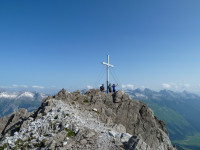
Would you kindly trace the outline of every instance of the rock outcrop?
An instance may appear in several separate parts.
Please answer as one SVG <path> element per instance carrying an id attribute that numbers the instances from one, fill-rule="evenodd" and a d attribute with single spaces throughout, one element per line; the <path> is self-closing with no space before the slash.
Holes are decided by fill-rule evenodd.
<path id="1" fill-rule="evenodd" d="M 68 93 L 63 88 L 57 95 L 44 99 L 42 104 L 36 112 L 28 113 L 24 110 L 19 110 L 18 112 L 14 113 L 7 117 L 1 119 L 0 126 L 0 131 L 1 135 L 0 140 L 0 145 L 2 148 L 13 149 L 64 149 L 68 150 L 89 149 L 95 149 L 107 150 L 111 149 L 120 150 L 126 149 L 127 150 L 173 150 L 177 149 L 170 142 L 164 122 L 157 119 L 154 115 L 152 110 L 145 104 L 136 100 L 132 100 L 129 95 L 125 94 L 121 91 L 119 91 L 111 95 L 101 92 L 98 90 L 90 90 L 83 94 L 79 91 Z"/>

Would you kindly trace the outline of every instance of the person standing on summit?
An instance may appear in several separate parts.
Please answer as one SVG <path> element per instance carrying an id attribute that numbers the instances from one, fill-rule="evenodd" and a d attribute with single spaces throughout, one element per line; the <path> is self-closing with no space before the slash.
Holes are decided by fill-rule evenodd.
<path id="1" fill-rule="evenodd" d="M 116 91 L 116 87 L 119 85 L 117 84 L 118 85 L 113 84 L 112 86 L 114 94 Z"/>
<path id="2" fill-rule="evenodd" d="M 100 85 L 100 91 L 103 92 L 105 91 L 104 85 L 103 83 L 101 87 Z"/>
<path id="3" fill-rule="evenodd" d="M 112 85 L 110 84 L 109 83 L 108 88 L 109 93 L 112 93 Z"/>

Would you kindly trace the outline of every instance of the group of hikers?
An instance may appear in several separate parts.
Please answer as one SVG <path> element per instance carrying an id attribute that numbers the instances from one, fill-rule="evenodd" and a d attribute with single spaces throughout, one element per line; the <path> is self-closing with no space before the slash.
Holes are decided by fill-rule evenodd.
<path id="1" fill-rule="evenodd" d="M 115 92 L 114 93 L 116 92 L 116 86 L 117 88 L 118 84 L 117 85 L 113 84 L 114 85 L 109 84 L 107 88 L 109 93 Z M 100 91 L 103 92 L 105 91 L 104 85 L 103 83 L 100 87 Z"/>

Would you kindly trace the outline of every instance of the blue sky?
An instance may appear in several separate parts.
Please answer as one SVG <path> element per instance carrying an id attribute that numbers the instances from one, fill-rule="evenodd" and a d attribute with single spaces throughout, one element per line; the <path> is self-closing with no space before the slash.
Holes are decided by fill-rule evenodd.
<path id="1" fill-rule="evenodd" d="M 200 91 L 200 5 L 200 0 L 173 0 L 163 1 L 157 0 L 149 1 L 129 0 L 125 1 L 119 0 L 79 0 L 68 1 L 63 0 L 57 1 L 48 0 L 44 1 L 35 0 L 25 1 L 6 1 L 0 1 L 0 64 L 1 68 L 0 77 L 0 87 L 5 88 L 23 88 L 31 87 L 36 89 L 45 88 L 65 88 L 71 90 L 86 88 L 88 85 L 93 87 L 99 85 L 106 79 L 105 75 L 98 81 L 98 77 L 105 68 L 100 62 L 106 61 L 106 55 L 109 54 L 111 63 L 116 66 L 113 71 L 118 78 L 117 82 L 119 82 L 122 87 L 137 88 L 147 87 L 155 90 L 159 90 L 164 88 L 175 90 L 186 90 L 196 92 Z M 111 83 L 116 82 L 111 75 Z"/>

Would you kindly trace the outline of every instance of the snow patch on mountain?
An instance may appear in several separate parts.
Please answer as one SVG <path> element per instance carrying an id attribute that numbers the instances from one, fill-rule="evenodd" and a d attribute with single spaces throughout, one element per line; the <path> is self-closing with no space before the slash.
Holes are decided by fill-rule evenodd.
<path id="1" fill-rule="evenodd" d="M 143 98 L 147 99 L 149 98 L 145 95 L 140 93 L 135 93 L 136 98 L 140 97 Z"/>
<path id="2" fill-rule="evenodd" d="M 0 94 L 0 98 L 8 98 L 12 99 L 17 97 L 19 95 L 16 93 L 9 93 L 3 92 L 1 93 Z"/>
<path id="3" fill-rule="evenodd" d="M 33 98 L 34 96 L 34 94 L 30 92 L 25 92 L 21 94 L 18 96 L 18 98 L 25 97 Z"/>
<path id="4" fill-rule="evenodd" d="M 42 93 L 29 92 L 25 91 L 27 92 L 13 92 L 15 93 L 1 92 L 0 95 L 0 99 L 13 99 L 14 100 L 24 98 L 29 98 L 33 99 L 38 96 L 41 96 L 42 99 L 48 97 L 46 95 Z"/>

